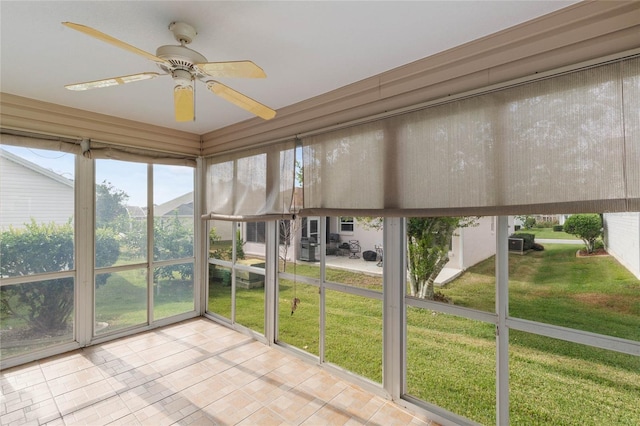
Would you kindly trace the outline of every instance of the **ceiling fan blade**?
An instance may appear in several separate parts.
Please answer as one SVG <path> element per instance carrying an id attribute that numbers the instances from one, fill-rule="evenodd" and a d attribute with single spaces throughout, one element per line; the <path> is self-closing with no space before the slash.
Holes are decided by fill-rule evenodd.
<path id="1" fill-rule="evenodd" d="M 193 86 L 176 85 L 174 89 L 174 99 L 175 117 L 176 121 L 181 122 L 194 121 L 195 119 L 194 95 Z"/>
<path id="2" fill-rule="evenodd" d="M 215 94 L 232 103 L 266 120 L 272 119 L 276 115 L 276 111 L 220 83 L 216 81 L 209 81 L 207 84 L 207 88 Z"/>
<path id="3" fill-rule="evenodd" d="M 92 89 L 108 87 L 155 78 L 161 74 L 150 72 L 146 72 L 137 74 L 117 77 L 114 77 L 107 79 L 85 82 L 65 85 L 65 88 L 76 91 L 82 91 Z"/>
<path id="4" fill-rule="evenodd" d="M 200 63 L 196 64 L 197 68 L 204 73 L 214 77 L 254 78 L 267 78 L 264 70 L 251 61 L 244 61 L 218 62 Z"/>
<path id="5" fill-rule="evenodd" d="M 144 57 L 155 62 L 171 66 L 169 62 L 161 58 L 151 54 L 117 39 L 92 28 L 87 26 L 70 22 L 62 22 L 63 25 L 113 45 Z"/>

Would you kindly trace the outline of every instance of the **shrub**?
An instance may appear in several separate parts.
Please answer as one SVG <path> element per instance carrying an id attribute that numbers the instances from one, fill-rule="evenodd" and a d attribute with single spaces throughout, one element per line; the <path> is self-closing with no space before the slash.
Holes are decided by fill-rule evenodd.
<path id="1" fill-rule="evenodd" d="M 535 242 L 535 236 L 534 234 L 519 232 L 520 233 L 515 233 L 510 236 L 509 238 L 519 238 L 524 240 L 523 247 L 524 250 L 528 250 L 532 249 Z"/>
<path id="2" fill-rule="evenodd" d="M 71 221 L 63 225 L 49 224 L 38 224 L 33 220 L 22 229 L 11 229 L 0 233 L 0 276 L 20 276 L 74 269 L 74 236 Z M 32 330 L 42 333 L 56 332 L 66 329 L 68 320 L 73 311 L 74 301 L 74 287 L 72 278 L 62 278 L 43 281 L 36 281 L 2 287 L 0 302 L 2 315 L 19 317 L 27 322 Z M 103 255 L 101 265 L 108 266 L 117 260 L 119 252 L 119 245 L 113 234 L 97 232 L 96 250 Z"/>
<path id="3" fill-rule="evenodd" d="M 562 232 L 563 230 L 563 225 L 554 225 L 553 227 L 553 231 L 556 232 Z"/>
<path id="4" fill-rule="evenodd" d="M 602 220 L 600 214 L 575 214 L 566 219 L 563 230 L 567 233 L 576 236 L 582 239 L 585 244 L 588 253 L 592 253 L 594 249 L 596 241 L 602 234 Z"/>

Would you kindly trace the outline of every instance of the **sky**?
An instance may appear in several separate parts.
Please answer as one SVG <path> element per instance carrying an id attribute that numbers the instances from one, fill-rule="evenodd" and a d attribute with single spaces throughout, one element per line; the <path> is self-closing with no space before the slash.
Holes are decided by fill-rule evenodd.
<path id="1" fill-rule="evenodd" d="M 128 205 L 135 206 L 146 206 L 146 164 L 124 162 L 113 160 L 96 160 L 96 183 L 109 182 L 113 187 L 121 190 L 129 195 Z M 193 190 L 194 168 L 182 166 L 155 165 L 154 170 L 154 204 L 161 204 Z M 6 150 L 53 172 L 74 181 L 74 155 L 61 152 L 35 149 L 6 145 L 2 145 L 2 149 Z"/>

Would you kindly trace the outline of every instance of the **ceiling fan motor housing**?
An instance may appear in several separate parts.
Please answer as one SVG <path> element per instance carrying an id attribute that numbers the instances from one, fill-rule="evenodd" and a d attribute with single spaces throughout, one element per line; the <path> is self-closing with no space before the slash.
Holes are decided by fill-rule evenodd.
<path id="1" fill-rule="evenodd" d="M 176 40 L 181 43 L 187 44 L 191 43 L 197 34 L 197 33 L 194 27 L 190 25 L 183 22 L 172 22 L 169 26 L 169 30 L 172 31 Z"/>

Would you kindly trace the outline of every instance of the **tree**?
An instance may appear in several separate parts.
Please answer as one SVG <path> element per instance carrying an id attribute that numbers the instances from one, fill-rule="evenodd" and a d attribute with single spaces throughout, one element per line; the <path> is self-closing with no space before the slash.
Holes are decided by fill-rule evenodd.
<path id="1" fill-rule="evenodd" d="M 154 261 L 183 258 L 188 258 L 193 257 L 194 235 L 192 226 L 188 226 L 181 220 L 176 212 L 171 218 L 159 217 L 154 220 Z M 154 280 L 158 281 L 158 278 L 170 279 L 174 278 L 174 273 L 177 273 L 181 279 L 190 280 L 193 276 L 193 263 L 188 263 L 184 264 L 163 266 L 154 269 Z"/>
<path id="2" fill-rule="evenodd" d="M 409 273 L 409 292 L 411 296 L 432 300 L 436 299 L 437 294 L 434 289 L 435 279 L 449 260 L 448 255 L 452 238 L 456 229 L 477 225 L 477 217 L 426 217 L 424 218 L 407 218 L 407 266 Z M 357 221 L 367 228 L 382 229 L 382 218 L 366 218 L 358 217 Z"/>
<path id="3" fill-rule="evenodd" d="M 515 218 L 520 220 L 524 229 L 532 229 L 536 224 L 536 220 L 534 216 L 528 215 L 518 215 L 520 216 L 515 216 Z"/>
<path id="4" fill-rule="evenodd" d="M 279 226 L 279 256 L 282 261 L 282 271 L 286 271 L 288 251 L 290 246 L 302 224 L 301 218 L 295 215 L 295 218 L 290 220 L 281 220 L 278 222 Z"/>
<path id="5" fill-rule="evenodd" d="M 128 213 L 126 208 L 126 204 L 129 198 L 128 194 L 123 191 L 113 187 L 111 183 L 105 180 L 100 184 L 96 185 L 96 228 L 111 228 L 117 231 L 126 231 L 128 223 Z"/>
<path id="6" fill-rule="evenodd" d="M 595 245 L 597 239 L 602 236 L 602 217 L 598 214 L 576 214 L 568 217 L 564 224 L 563 230 L 567 233 L 581 238 L 585 244 L 588 253 L 593 253 Z"/>
<path id="7" fill-rule="evenodd" d="M 411 296 L 432 300 L 436 298 L 434 287 L 435 280 L 449 260 L 448 255 L 455 229 L 476 225 L 476 218 L 452 217 L 427 217 L 425 218 L 408 218 L 407 223 L 407 264 L 409 271 L 409 291 Z"/>

